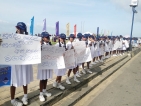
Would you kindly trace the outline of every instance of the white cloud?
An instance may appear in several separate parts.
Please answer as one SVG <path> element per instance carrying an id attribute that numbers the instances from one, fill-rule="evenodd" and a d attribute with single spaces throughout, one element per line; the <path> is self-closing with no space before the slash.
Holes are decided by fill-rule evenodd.
<path id="1" fill-rule="evenodd" d="M 129 6 L 131 2 L 131 0 L 110 0 L 115 4 L 120 8 L 121 8 L 130 13 L 132 13 L 132 8 Z M 141 0 L 140 0 L 138 6 L 137 8 L 136 6 L 136 10 L 139 12 L 136 14 L 135 15 L 135 21 L 141 22 Z"/>

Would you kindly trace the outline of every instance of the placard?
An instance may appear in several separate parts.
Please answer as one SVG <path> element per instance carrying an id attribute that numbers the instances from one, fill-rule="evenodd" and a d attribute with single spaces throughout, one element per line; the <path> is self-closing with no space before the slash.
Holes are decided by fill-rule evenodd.
<path id="1" fill-rule="evenodd" d="M 0 36 L 0 37 L 2 40 L 2 44 L 0 46 L 0 62 L 1 64 L 10 65 L 19 65 L 34 64 L 41 63 L 41 47 L 40 40 L 41 42 L 41 37 L 25 35 L 21 34 L 4 34 Z"/>

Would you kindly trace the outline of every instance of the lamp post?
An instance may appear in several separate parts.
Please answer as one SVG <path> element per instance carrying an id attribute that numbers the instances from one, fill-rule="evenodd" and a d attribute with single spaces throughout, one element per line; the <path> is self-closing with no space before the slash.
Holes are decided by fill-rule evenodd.
<path id="1" fill-rule="evenodd" d="M 132 19 L 131 32 L 130 37 L 129 50 L 132 51 L 132 36 L 133 30 L 134 18 L 134 14 L 138 12 L 135 10 L 135 7 L 139 6 L 138 5 L 138 0 L 131 0 L 130 8 L 131 6 L 132 8 L 133 14 Z"/>

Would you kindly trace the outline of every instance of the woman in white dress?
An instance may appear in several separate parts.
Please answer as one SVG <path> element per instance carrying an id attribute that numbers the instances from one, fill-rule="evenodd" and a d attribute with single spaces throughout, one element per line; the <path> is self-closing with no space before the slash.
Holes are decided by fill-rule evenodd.
<path id="1" fill-rule="evenodd" d="M 109 47 L 110 49 L 109 45 L 110 46 L 109 38 L 107 36 L 105 43 L 105 49 L 106 55 L 105 53 L 105 58 L 109 58 L 109 54 L 110 50 Z"/>
<path id="2" fill-rule="evenodd" d="M 113 56 L 117 56 L 116 52 L 118 47 L 118 44 L 116 36 L 115 38 L 114 36 L 112 42 L 113 46 L 113 50 L 112 48 L 113 52 Z"/>
<path id="3" fill-rule="evenodd" d="M 99 43 L 100 40 L 97 36 L 96 41 L 96 55 L 95 62 L 98 63 L 99 63 L 98 59 L 99 59 L 100 54 L 99 50 L 100 51 L 99 47 L 100 45 L 100 41 Z"/>
<path id="4" fill-rule="evenodd" d="M 54 71 L 57 77 L 55 82 L 53 83 L 53 87 L 60 88 L 58 89 L 64 90 L 65 88 L 62 84 L 61 86 L 61 82 L 62 76 L 64 76 L 66 72 L 66 68 L 62 69 L 55 69 Z M 66 40 L 65 42 L 66 36 L 65 34 L 60 34 L 59 42 L 54 46 L 56 46 L 64 48 L 64 50 L 67 50 L 66 45 Z"/>
<path id="5" fill-rule="evenodd" d="M 49 79 L 53 78 L 53 70 L 51 69 L 45 69 L 39 70 L 38 68 L 37 79 L 41 80 L 40 81 L 40 85 L 39 83 L 40 87 L 40 93 L 39 98 L 41 102 L 45 101 L 44 95 L 45 96 L 50 97 L 51 95 L 51 93 L 48 93 L 46 90 L 48 78 Z M 41 45 L 44 46 L 51 46 L 52 45 L 50 41 L 50 36 L 48 32 L 42 32 L 41 34 L 42 38 Z"/>
<path id="6" fill-rule="evenodd" d="M 109 44 L 110 56 L 112 56 L 113 52 L 112 47 L 113 49 L 113 45 L 111 36 L 109 36 Z"/>
<path id="7" fill-rule="evenodd" d="M 123 42 L 122 46 L 123 54 L 124 56 L 124 52 L 125 53 L 127 48 L 126 47 L 126 43 L 125 38 L 123 38 Z"/>
<path id="8" fill-rule="evenodd" d="M 122 55 L 122 46 L 123 44 L 122 39 L 123 41 L 122 37 L 118 37 L 118 52 L 121 57 Z"/>
<path id="9" fill-rule="evenodd" d="M 83 64 L 80 63 L 77 63 L 76 71 L 76 75 L 77 77 L 81 77 L 82 74 L 81 74 L 79 70 L 79 66 Z M 82 35 L 83 37 L 82 33 L 78 33 L 77 35 L 77 39 L 76 37 L 75 42 L 83 40 L 82 39 Z"/>
<path id="10" fill-rule="evenodd" d="M 94 49 L 94 36 L 92 35 L 90 36 L 89 37 L 89 42 L 91 53 L 92 58 L 92 62 L 91 62 L 90 66 L 94 66 L 92 65 L 95 64 L 94 62 L 95 58 L 95 56 L 94 52 L 95 54 Z"/>
<path id="11" fill-rule="evenodd" d="M 32 65 L 12 65 L 11 72 L 12 72 L 11 75 L 11 86 L 10 90 L 11 94 L 11 104 L 14 106 L 22 106 L 23 104 L 26 105 L 28 104 L 27 89 L 27 84 L 29 84 L 32 80 L 33 82 L 33 72 Z M 16 32 L 18 34 L 23 34 L 28 35 L 27 29 L 25 23 L 21 22 L 18 22 L 16 28 L 17 29 Z M 22 97 L 22 102 L 24 103 L 22 103 L 15 99 L 15 95 L 16 87 L 20 87 L 18 86 L 23 86 L 24 94 L 23 99 Z"/>
<path id="12" fill-rule="evenodd" d="M 86 62 L 87 64 L 87 68 L 88 69 L 84 68 L 85 61 L 83 64 L 82 62 L 82 69 L 83 67 L 82 72 L 84 74 L 86 74 L 86 71 L 91 74 L 93 73 L 91 72 L 89 67 L 90 63 L 91 62 Z M 86 48 L 89 47 L 88 42 L 88 38 L 87 34 L 84 34 L 82 37 L 82 41 L 85 41 L 86 45 Z"/>
<path id="13" fill-rule="evenodd" d="M 101 37 L 99 41 L 99 56 L 100 62 L 103 62 L 104 53 L 106 52 L 104 52 L 105 48 L 105 43 L 103 37 Z"/>
<path id="14" fill-rule="evenodd" d="M 76 69 L 77 65 L 76 64 L 74 65 L 76 66 L 71 66 L 68 71 L 67 76 L 66 82 L 67 84 L 71 84 L 70 80 L 69 79 L 72 69 L 73 71 L 74 77 L 74 81 L 79 83 L 80 82 L 77 78 L 76 76 L 76 72 L 77 70 Z M 74 34 L 70 34 L 68 43 L 66 44 L 67 50 L 69 50 L 73 49 L 74 51 L 74 48 L 72 44 L 72 42 L 73 42 L 75 37 Z M 76 59 L 75 60 L 75 64 L 76 63 Z"/>

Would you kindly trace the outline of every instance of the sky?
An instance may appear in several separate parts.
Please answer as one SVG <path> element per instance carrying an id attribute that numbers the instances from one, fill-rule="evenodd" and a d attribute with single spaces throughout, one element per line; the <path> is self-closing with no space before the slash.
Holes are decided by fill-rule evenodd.
<path id="1" fill-rule="evenodd" d="M 75 23 L 77 26 L 77 32 L 81 32 L 83 33 L 87 32 L 96 33 L 97 31 L 97 27 L 99 27 L 99 32 L 100 34 L 106 32 L 104 33 L 108 34 L 117 35 L 124 35 L 122 36 L 130 35 L 131 30 L 132 14 L 132 8 L 129 6 L 131 2 L 131 0 L 0 0 L 0 33 L 15 33 L 16 29 L 15 27 L 17 23 L 18 22 L 22 22 L 26 23 L 28 31 L 29 33 L 30 31 L 30 22 L 33 15 L 35 19 L 34 24 L 34 34 L 41 33 L 43 28 L 43 21 L 46 17 L 47 31 L 51 34 L 55 34 L 55 24 L 58 20 L 59 22 L 59 28 L 60 26 L 59 32 L 62 33 L 66 33 L 66 24 L 70 22 L 70 33 L 73 33 Z M 139 2 L 138 8 L 137 6 L 136 9 L 138 12 L 135 16 L 134 25 L 133 36 L 140 37 L 141 37 L 141 0 Z"/>

